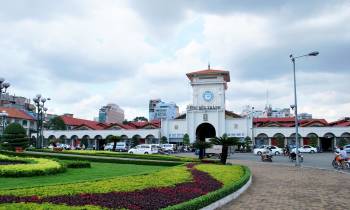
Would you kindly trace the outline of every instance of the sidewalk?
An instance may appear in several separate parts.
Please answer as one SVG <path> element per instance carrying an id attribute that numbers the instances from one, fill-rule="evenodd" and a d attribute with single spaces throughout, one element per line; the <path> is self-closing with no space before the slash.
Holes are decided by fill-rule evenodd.
<path id="1" fill-rule="evenodd" d="M 257 163 L 252 161 L 240 160 L 230 160 L 231 163 L 247 165 L 252 171 L 253 175 L 253 183 L 249 189 L 237 199 L 221 208 L 222 210 L 241 209 L 317 209 L 349 209 L 350 203 L 350 176 L 347 174 L 324 170 L 305 168 L 296 168 L 292 166 L 285 166 Z"/>

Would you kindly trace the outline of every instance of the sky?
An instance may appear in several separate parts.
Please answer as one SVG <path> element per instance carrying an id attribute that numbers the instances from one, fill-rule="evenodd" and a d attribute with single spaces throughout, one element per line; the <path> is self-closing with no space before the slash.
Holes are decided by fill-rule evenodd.
<path id="1" fill-rule="evenodd" d="M 319 57 L 303 57 L 296 61 L 297 87 L 299 112 L 312 113 L 314 118 L 324 118 L 331 121 L 350 115 L 350 1 L 333 0 L 325 1 L 319 0 L 297 1 L 273 0 L 267 1 L 251 0 L 240 1 L 228 0 L 178 0 L 174 1 L 152 0 L 64 0 L 58 1 L 36 0 L 0 0 L 0 77 L 4 77 L 11 85 L 9 93 L 32 98 L 39 93 L 52 99 L 47 104 L 50 113 L 60 114 L 71 113 L 80 118 L 91 119 L 98 115 L 98 109 L 108 103 L 115 103 L 125 110 L 126 119 L 131 119 L 137 116 L 148 116 L 148 99 L 160 98 L 164 101 L 177 103 L 182 113 L 191 101 L 191 88 L 185 73 L 206 69 L 210 61 L 211 69 L 230 70 L 231 81 L 226 92 L 226 109 L 240 113 L 246 104 L 262 110 L 267 103 L 278 108 L 288 107 L 294 103 L 292 65 L 289 55 L 302 55 L 314 51 L 320 51 Z"/>

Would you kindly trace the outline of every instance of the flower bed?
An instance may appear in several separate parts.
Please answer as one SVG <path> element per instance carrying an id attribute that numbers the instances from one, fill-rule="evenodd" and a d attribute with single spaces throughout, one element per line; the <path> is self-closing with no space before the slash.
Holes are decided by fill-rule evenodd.
<path id="1" fill-rule="evenodd" d="M 150 174 L 104 180 L 92 182 L 60 185 L 12 190 L 0 191 L 0 203 L 17 203 L 22 202 L 41 203 L 64 204 L 70 206 L 78 206 L 93 205 L 108 208 L 147 209 L 158 209 L 162 208 L 175 209 L 198 209 L 207 205 L 215 201 L 240 188 L 249 179 L 250 175 L 249 169 L 241 166 L 228 166 L 209 164 L 187 164 L 187 170 L 185 166 L 179 166 Z"/>
<path id="2" fill-rule="evenodd" d="M 62 172 L 66 169 L 65 168 L 64 166 L 58 162 L 52 160 L 40 158 L 31 158 L 15 157 L 11 157 L 3 155 L 0 154 L 0 161 L 15 162 L 23 162 L 19 164 L 14 164 L 0 165 L 0 177 L 14 177 L 33 176 L 53 174 L 57 173 Z"/>
<path id="3" fill-rule="evenodd" d="M 0 210 L 45 210 L 54 210 L 52 209 L 62 210 L 104 210 L 100 207 L 96 206 L 89 206 L 89 205 L 81 207 L 76 207 L 64 205 L 60 205 L 45 203 L 40 204 L 34 203 L 27 203 L 21 202 L 21 203 L 1 204 L 0 205 Z"/>

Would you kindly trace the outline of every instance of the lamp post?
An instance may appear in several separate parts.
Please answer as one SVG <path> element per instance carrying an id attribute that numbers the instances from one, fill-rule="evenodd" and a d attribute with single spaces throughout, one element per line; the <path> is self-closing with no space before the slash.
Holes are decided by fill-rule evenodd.
<path id="1" fill-rule="evenodd" d="M 7 89 L 8 88 L 10 87 L 10 83 L 4 81 L 6 80 L 4 78 L 0 78 L 0 105 L 2 105 L 2 94 L 6 93 Z"/>
<path id="2" fill-rule="evenodd" d="M 37 114 L 37 137 L 36 148 L 42 148 L 43 144 L 43 119 L 45 112 L 46 114 L 47 109 L 45 106 L 45 102 L 52 99 L 48 98 L 44 98 L 40 95 L 42 94 L 37 94 L 35 98 L 33 98 L 33 100 L 37 109 L 36 108 Z"/>
<path id="3" fill-rule="evenodd" d="M 302 57 L 312 56 L 316 56 L 320 53 L 316 51 L 303 55 L 299 56 L 295 56 L 292 54 L 288 57 L 290 57 L 293 64 L 293 69 L 294 87 L 294 105 L 291 105 L 291 108 L 294 109 L 295 119 L 295 132 L 296 150 L 296 162 L 295 166 L 300 166 L 299 156 L 298 155 L 299 151 L 298 150 L 299 144 L 298 139 L 299 141 L 298 126 L 298 110 L 297 101 L 296 82 L 296 77 L 295 64 L 295 60 Z"/>
<path id="4" fill-rule="evenodd" d="M 7 121 L 6 121 L 8 114 L 7 112 L 3 110 L 4 111 L 0 112 L 1 122 L 2 131 L 1 134 L 3 134 L 6 127 Z"/>

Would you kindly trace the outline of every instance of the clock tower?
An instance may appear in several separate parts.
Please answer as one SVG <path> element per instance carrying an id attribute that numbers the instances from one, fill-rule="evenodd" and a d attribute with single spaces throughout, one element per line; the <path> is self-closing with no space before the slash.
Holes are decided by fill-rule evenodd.
<path id="1" fill-rule="evenodd" d="M 207 70 L 196 71 L 186 74 L 190 81 L 193 91 L 192 104 L 187 106 L 186 120 L 187 118 L 187 129 L 190 139 L 198 139 L 203 140 L 217 136 L 222 136 L 225 132 L 225 92 L 227 88 L 227 84 L 230 80 L 229 71 L 217 70 L 212 70 L 209 65 Z"/>

